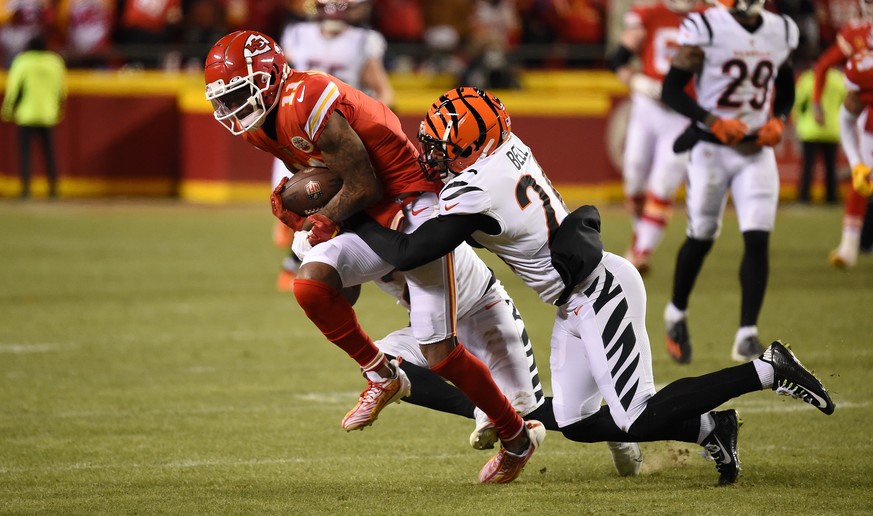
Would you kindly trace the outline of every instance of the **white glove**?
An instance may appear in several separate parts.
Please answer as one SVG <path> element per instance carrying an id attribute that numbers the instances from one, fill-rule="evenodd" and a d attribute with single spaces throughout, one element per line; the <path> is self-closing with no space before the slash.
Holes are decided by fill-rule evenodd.
<path id="1" fill-rule="evenodd" d="M 302 261 L 304 260 L 305 256 L 312 248 L 312 246 L 309 242 L 309 231 L 295 231 L 291 248 L 294 254 Z"/>
<path id="2" fill-rule="evenodd" d="M 629 83 L 630 88 L 634 91 L 660 101 L 662 90 L 662 83 L 657 80 L 640 73 L 636 73 L 631 76 Z"/>

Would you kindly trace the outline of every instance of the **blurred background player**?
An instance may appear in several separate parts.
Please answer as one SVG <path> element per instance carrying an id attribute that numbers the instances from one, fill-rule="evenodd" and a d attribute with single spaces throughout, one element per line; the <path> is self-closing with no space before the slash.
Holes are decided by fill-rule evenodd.
<path id="1" fill-rule="evenodd" d="M 417 152 L 401 128 L 400 120 L 387 106 L 328 74 L 290 69 L 280 47 L 267 35 L 254 31 L 239 31 L 226 35 L 213 46 L 205 63 L 206 99 L 212 101 L 215 119 L 231 132 L 257 148 L 284 160 L 287 167 L 297 170 L 312 166 L 327 167 L 343 181 L 340 190 L 317 212 L 304 219 L 285 209 L 279 196 L 284 180 L 274 190 L 270 200 L 274 215 L 296 231 L 292 248 L 303 261 L 292 286 L 296 301 L 320 332 L 359 365 L 368 383 L 355 406 L 343 418 L 341 426 L 349 432 L 371 425 L 384 407 L 409 393 L 409 379 L 394 360 L 387 359 L 359 324 L 355 311 L 342 290 L 385 276 L 393 269 L 353 233 L 340 231 L 340 224 L 361 210 L 388 226 L 413 231 L 434 213 L 439 187 L 421 176 Z M 406 273 L 410 296 L 410 324 L 430 368 L 462 390 L 494 422 L 502 447 L 479 471 L 480 483 L 507 483 L 516 479 L 546 436 L 540 422 L 524 422 L 497 386 L 487 367 L 456 339 L 456 297 L 452 256 Z"/>
<path id="2" fill-rule="evenodd" d="M 17 124 L 19 131 L 19 160 L 21 187 L 20 198 L 30 197 L 31 175 L 31 144 L 34 137 L 40 140 L 43 159 L 47 176 L 49 197 L 56 197 L 58 193 L 58 176 L 53 137 L 53 128 L 61 121 L 66 93 L 66 69 L 64 61 L 57 53 L 47 50 L 43 36 L 35 36 L 28 44 L 25 50 L 14 58 L 8 74 L 5 96 L 2 107 L 2 120 Z"/>
<path id="3" fill-rule="evenodd" d="M 849 58 L 846 67 L 846 81 L 848 92 L 840 112 L 842 146 L 852 168 L 852 180 L 853 190 L 865 200 L 873 194 L 873 182 L 871 182 L 871 167 L 873 167 L 873 128 L 869 114 L 873 101 L 873 51 L 863 50 Z"/>
<path id="4" fill-rule="evenodd" d="M 779 176 L 773 147 L 781 141 L 784 124 L 794 103 L 794 75 L 790 58 L 799 41 L 798 27 L 790 18 L 763 11 L 765 0 L 725 0 L 701 13 L 690 13 L 683 23 L 679 41 L 681 46 L 664 81 L 663 101 L 694 122 L 683 136 L 693 135 L 686 191 L 686 204 L 688 215 L 687 236 L 677 255 L 671 302 L 665 308 L 666 344 L 669 355 L 680 364 L 691 360 L 691 343 L 687 325 L 688 301 L 695 282 L 706 258 L 720 232 L 727 198 L 731 194 L 744 244 L 744 250 L 739 273 L 741 292 L 740 324 L 734 340 L 731 357 L 735 361 L 751 361 L 764 351 L 758 338 L 757 322 L 763 302 L 769 274 L 769 236 L 774 227 L 779 193 Z M 696 86 L 697 100 L 690 97 L 684 89 L 693 78 Z"/>
<path id="5" fill-rule="evenodd" d="M 810 202 L 814 173 L 819 157 L 824 171 L 824 201 L 829 204 L 837 203 L 839 199 L 837 176 L 837 155 L 840 139 L 838 114 L 846 93 L 843 74 L 837 70 L 832 68 L 828 70 L 819 110 L 812 110 L 812 99 L 814 80 L 814 72 L 809 69 L 800 74 L 796 83 L 796 99 L 792 114 L 797 136 L 802 145 L 803 163 L 798 185 L 798 202 L 805 204 Z M 821 125 L 816 118 L 816 113 L 822 113 L 824 117 Z"/>
<path id="6" fill-rule="evenodd" d="M 664 0 L 660 2 L 633 5 L 625 16 L 625 26 L 620 38 L 620 45 L 609 60 L 609 65 L 621 80 L 630 87 L 632 105 L 628 121 L 623 160 L 624 192 L 631 216 L 633 233 L 631 245 L 625 256 L 643 273 L 648 272 L 650 256 L 660 243 L 670 216 L 675 192 L 685 179 L 688 153 L 675 153 L 672 148 L 674 142 L 687 125 L 687 118 L 675 112 L 660 101 L 662 84 L 676 50 L 679 27 L 686 14 L 694 9 L 697 0 Z M 634 56 L 640 56 L 641 68 L 638 72 L 630 62 Z"/>
<path id="7" fill-rule="evenodd" d="M 316 0 L 317 20 L 289 24 L 283 33 L 280 44 L 289 62 L 297 70 L 317 70 L 331 74 L 355 88 L 366 92 L 377 100 L 390 107 L 394 101 L 394 91 L 387 74 L 383 61 L 387 42 L 379 32 L 366 28 L 371 8 L 369 0 Z M 283 261 L 277 280 L 277 290 L 289 291 L 300 262 L 292 252 Z M 277 247 L 289 249 L 292 235 L 288 227 L 278 221 L 274 222 L 273 239 Z M 273 188 L 290 173 L 281 160 L 275 158 L 273 162 L 272 177 Z"/>
<path id="8" fill-rule="evenodd" d="M 825 120 L 821 100 L 828 69 L 842 64 L 855 53 L 873 47 L 873 37 L 871 19 L 873 15 L 873 0 L 859 0 L 861 17 L 850 22 L 839 30 L 835 43 L 825 50 L 815 64 L 815 82 L 813 96 L 813 107 L 818 124 L 823 124 Z M 861 236 L 868 208 L 868 199 L 858 193 L 851 187 L 846 195 L 840 243 L 829 255 L 829 262 L 834 266 L 840 268 L 850 268 L 855 266 L 861 244 Z"/>

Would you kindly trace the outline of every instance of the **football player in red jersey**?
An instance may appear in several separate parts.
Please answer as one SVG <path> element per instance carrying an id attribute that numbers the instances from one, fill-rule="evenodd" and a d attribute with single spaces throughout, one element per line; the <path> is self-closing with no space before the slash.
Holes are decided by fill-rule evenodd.
<path id="1" fill-rule="evenodd" d="M 870 108 L 873 107 L 873 51 L 864 50 L 851 56 L 846 65 L 846 82 L 848 92 L 840 112 L 840 121 L 842 146 L 852 168 L 853 190 L 865 200 L 873 193 L 873 182 L 871 182 L 871 165 L 873 165 L 873 120 L 869 115 Z M 859 125 L 859 116 L 863 118 Z"/>
<path id="2" fill-rule="evenodd" d="M 873 21 L 873 0 L 859 0 L 862 18 L 849 23 L 840 30 L 835 43 L 824 52 L 816 62 L 814 70 L 815 78 L 813 96 L 813 107 L 817 121 L 823 125 L 824 119 L 821 108 L 821 98 L 827 70 L 832 67 L 845 63 L 853 54 L 873 47 Z M 829 260 L 832 265 L 839 268 L 851 268 L 856 264 L 859 251 L 861 232 L 868 206 L 868 199 L 857 193 L 853 187 L 846 197 L 840 245 L 829 254 Z"/>
<path id="3" fill-rule="evenodd" d="M 417 150 L 403 132 L 398 118 L 383 104 L 327 74 L 291 70 L 279 46 L 269 36 L 253 31 L 237 31 L 222 38 L 212 48 L 205 62 L 206 97 L 213 105 L 215 118 L 232 133 L 283 160 L 291 171 L 311 166 L 326 166 L 342 177 L 343 187 L 318 213 L 303 219 L 284 209 L 276 188 L 271 199 L 274 215 L 296 230 L 294 250 L 304 260 L 292 287 L 297 302 L 320 331 L 360 365 L 368 382 L 357 405 L 343 418 L 342 427 L 349 431 L 370 426 L 385 406 L 408 394 L 410 383 L 404 372 L 384 356 L 359 324 L 350 302 L 342 295 L 343 289 L 382 277 L 394 268 L 378 257 L 355 233 L 339 231 L 342 221 L 362 210 L 385 226 L 412 231 L 432 215 L 440 186 L 421 177 Z M 430 368 L 457 386 L 493 421 L 503 445 L 497 455 L 482 470 L 497 471 L 481 481 L 506 483 L 515 479 L 546 434 L 539 422 L 524 422 L 498 388 L 485 365 L 455 339 L 455 288 L 452 255 L 411 272 L 406 275 L 411 301 L 410 322 Z"/>
<path id="4" fill-rule="evenodd" d="M 628 122 L 623 158 L 623 174 L 625 195 L 632 218 L 633 234 L 631 246 L 625 256 L 643 273 L 648 272 L 650 255 L 661 242 L 669 219 L 676 190 L 684 182 L 688 156 L 687 152 L 678 153 L 673 152 L 673 143 L 687 125 L 687 119 L 661 103 L 661 86 L 678 46 L 679 27 L 686 14 L 695 8 L 696 0 L 664 0 L 660 2 L 634 5 L 625 16 L 625 27 L 620 38 L 620 44 L 609 60 L 609 65 L 621 80 L 630 87 L 632 104 Z M 639 57 L 641 64 L 639 72 L 630 64 L 634 55 Z"/>

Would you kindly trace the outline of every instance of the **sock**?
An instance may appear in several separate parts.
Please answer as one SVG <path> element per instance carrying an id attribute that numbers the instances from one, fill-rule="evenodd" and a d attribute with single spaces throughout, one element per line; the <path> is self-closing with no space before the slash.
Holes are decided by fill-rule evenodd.
<path id="1" fill-rule="evenodd" d="M 699 416 L 716 408 L 727 401 L 743 394 L 761 390 L 761 383 L 756 367 L 751 362 L 696 377 L 683 378 L 671 383 L 653 395 L 647 402 L 647 406 L 631 427 L 630 432 L 642 440 L 650 440 L 654 437 L 689 442 L 696 442 L 699 430 Z M 671 432 L 681 431 L 682 435 L 670 436 Z"/>
<path id="2" fill-rule="evenodd" d="M 669 323 L 676 323 L 683 320 L 687 319 L 687 310 L 680 310 L 671 302 L 666 307 L 664 316 L 666 321 Z"/>
<path id="3" fill-rule="evenodd" d="M 412 387 L 410 396 L 403 398 L 406 402 L 435 410 L 473 419 L 475 406 L 461 390 L 444 380 L 441 376 L 430 370 L 405 361 L 400 365 L 410 380 Z"/>
<path id="4" fill-rule="evenodd" d="M 772 388 L 775 380 L 775 371 L 773 365 L 758 358 L 752 361 L 758 375 L 759 380 L 763 389 L 767 389 Z"/>
<path id="5" fill-rule="evenodd" d="M 650 254 L 655 250 L 662 240 L 667 223 L 670 217 L 672 203 L 668 200 L 662 199 L 657 197 L 650 192 L 647 196 L 642 216 L 640 221 L 637 225 L 635 234 L 634 251 L 639 254 Z"/>
<path id="6" fill-rule="evenodd" d="M 696 441 L 697 444 L 702 444 L 704 440 L 715 428 L 715 422 L 713 416 L 709 413 L 700 415 L 700 428 L 697 440 Z"/>
<path id="7" fill-rule="evenodd" d="M 748 231 L 743 233 L 744 245 L 744 252 L 740 267 L 741 305 L 740 326 L 753 326 L 757 323 L 767 286 L 769 271 L 769 232 L 763 231 Z"/>
<path id="8" fill-rule="evenodd" d="M 369 337 L 360 326 L 353 308 L 340 292 L 323 282 L 297 278 L 294 283 L 293 289 L 296 300 L 308 317 L 324 335 L 328 340 L 342 349 L 364 369 L 380 368 L 379 357 L 385 358 Z"/>
<path id="9" fill-rule="evenodd" d="M 714 241 L 693 239 L 688 237 L 678 252 L 674 274 L 672 302 L 679 310 L 686 310 L 688 306 L 688 299 L 701 269 L 706 256 L 713 246 Z"/>
<path id="10" fill-rule="evenodd" d="M 547 430 L 557 431 L 560 430 L 555 419 L 553 408 L 553 397 L 545 397 L 542 405 L 523 417 L 523 419 L 540 421 Z"/>
<path id="11" fill-rule="evenodd" d="M 478 359 L 467 351 L 463 344 L 459 343 L 442 362 L 431 368 L 436 373 L 455 384 L 473 403 L 486 413 L 493 423 L 501 440 L 505 442 L 516 438 L 524 427 L 523 421 L 494 382 L 487 367 Z"/>

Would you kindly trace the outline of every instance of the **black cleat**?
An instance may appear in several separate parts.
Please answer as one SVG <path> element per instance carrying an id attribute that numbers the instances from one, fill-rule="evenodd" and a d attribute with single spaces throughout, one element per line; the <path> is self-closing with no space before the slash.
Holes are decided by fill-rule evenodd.
<path id="1" fill-rule="evenodd" d="M 821 382 L 811 371 L 807 370 L 792 352 L 779 341 L 774 341 L 760 358 L 774 367 L 775 374 L 772 389 L 781 395 L 788 395 L 801 400 L 814 406 L 827 415 L 833 414 L 835 406 L 826 389 Z"/>
<path id="2" fill-rule="evenodd" d="M 727 485 L 735 483 L 740 471 L 740 464 L 738 456 L 737 441 L 739 428 L 742 423 L 738 418 L 736 410 L 731 409 L 723 411 L 715 411 L 710 413 L 715 421 L 715 428 L 704 440 L 702 444 L 709 459 L 715 461 L 717 470 L 719 474 L 719 485 Z"/>
<path id="3" fill-rule="evenodd" d="M 674 323 L 667 323 L 666 348 L 669 355 L 677 362 L 681 364 L 685 364 L 691 362 L 691 345 L 687 325 L 687 321 L 684 319 Z"/>

